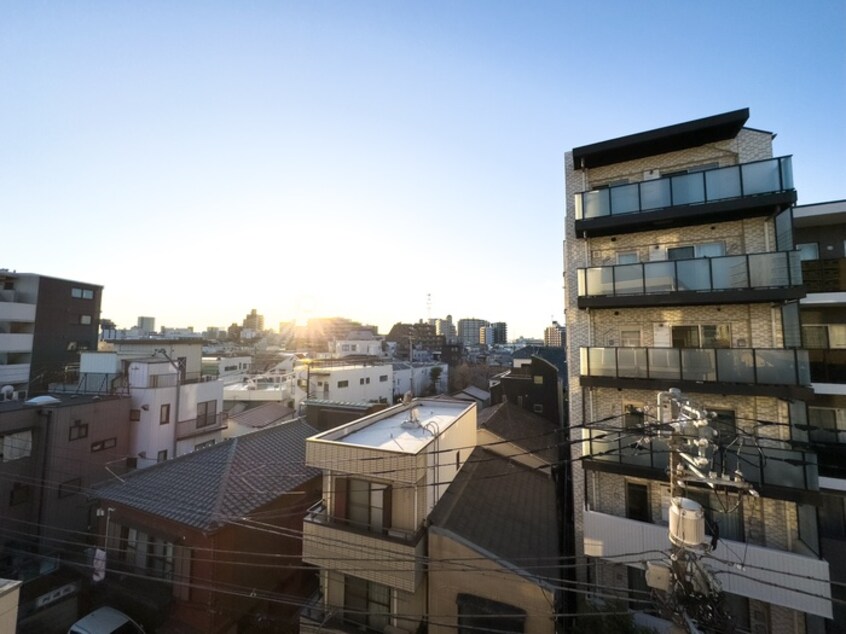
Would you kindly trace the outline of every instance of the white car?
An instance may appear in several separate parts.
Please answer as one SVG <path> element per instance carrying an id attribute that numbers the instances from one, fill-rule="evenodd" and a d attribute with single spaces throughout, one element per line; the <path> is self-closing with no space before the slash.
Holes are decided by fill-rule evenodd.
<path id="1" fill-rule="evenodd" d="M 101 607 L 74 623 L 68 630 L 68 634 L 143 634 L 143 628 L 125 614 L 111 607 Z"/>

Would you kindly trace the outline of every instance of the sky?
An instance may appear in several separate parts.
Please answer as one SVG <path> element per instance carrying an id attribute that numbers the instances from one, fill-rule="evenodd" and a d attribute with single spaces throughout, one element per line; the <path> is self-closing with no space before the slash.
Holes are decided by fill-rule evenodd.
<path id="1" fill-rule="evenodd" d="M 142 315 L 155 316 L 157 327 L 226 327 L 256 308 L 270 328 L 283 321 L 338 315 L 379 326 L 384 334 L 396 322 L 451 316 L 507 322 L 509 337 L 540 337 L 552 319 L 563 321 L 564 153 L 573 147 L 747 107 L 750 127 L 776 132 L 774 155 L 792 155 L 800 204 L 846 199 L 846 2 L 767 0 L 552 2 L 517 0 L 155 2 L 5 0 L 0 12 L 0 267 L 103 285 L 102 316 L 127 329 Z"/>

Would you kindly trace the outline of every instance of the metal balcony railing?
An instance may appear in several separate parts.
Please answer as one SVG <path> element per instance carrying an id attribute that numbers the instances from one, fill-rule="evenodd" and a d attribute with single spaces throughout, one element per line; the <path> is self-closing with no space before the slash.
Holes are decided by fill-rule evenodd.
<path id="1" fill-rule="evenodd" d="M 677 206 L 699 204 L 724 200 L 786 191 L 794 189 L 791 157 L 787 156 L 708 170 L 669 176 L 657 179 L 616 186 L 575 194 L 575 219 L 579 220 L 652 211 Z"/>
<path id="2" fill-rule="evenodd" d="M 198 417 L 194 419 L 185 420 L 177 422 L 176 427 L 176 436 L 178 440 L 194 436 L 202 433 L 206 433 L 226 429 L 228 426 L 228 418 L 225 413 L 218 413 Z"/>
<path id="3" fill-rule="evenodd" d="M 578 269 L 578 297 L 647 295 L 689 291 L 708 292 L 800 286 L 803 280 L 798 251 L 777 252 L 677 260 L 657 261 L 583 268 Z"/>
<path id="4" fill-rule="evenodd" d="M 580 349 L 580 374 L 585 377 L 609 377 L 625 379 L 653 379 L 715 383 L 730 383 L 762 385 L 809 386 L 811 379 L 808 351 L 795 349 L 729 348 L 695 348 L 589 347 Z"/>

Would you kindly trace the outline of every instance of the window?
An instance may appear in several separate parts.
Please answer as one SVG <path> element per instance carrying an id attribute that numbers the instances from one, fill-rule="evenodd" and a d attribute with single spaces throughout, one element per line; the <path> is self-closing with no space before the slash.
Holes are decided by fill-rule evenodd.
<path id="1" fill-rule="evenodd" d="M 737 435 L 736 418 L 734 410 L 718 409 L 709 409 L 715 414 L 715 418 L 711 421 L 710 426 L 719 433 L 715 441 L 719 446 L 725 446 L 733 441 Z"/>
<path id="2" fill-rule="evenodd" d="M 28 457 L 31 455 L 32 445 L 32 434 L 31 430 L 26 430 L 0 435 L 0 462 L 8 462 Z"/>
<path id="3" fill-rule="evenodd" d="M 388 375 L 380 375 L 379 380 L 381 382 L 387 382 L 388 380 Z"/>
<path id="4" fill-rule="evenodd" d="M 348 387 L 349 383 L 349 381 L 348 380 L 344 380 L 342 381 L 338 381 L 337 386 L 339 388 L 344 388 Z"/>
<path id="5" fill-rule="evenodd" d="M 812 243 L 804 243 L 796 244 L 795 247 L 799 252 L 799 256 L 801 261 L 819 260 L 819 246 L 817 242 Z"/>
<path id="6" fill-rule="evenodd" d="M 804 347 L 812 349 L 841 349 L 846 348 L 846 324 L 823 324 L 821 325 L 803 325 L 802 330 L 804 342 Z"/>
<path id="7" fill-rule="evenodd" d="M 688 487 L 685 496 L 697 502 L 702 506 L 704 512 L 706 534 L 720 538 L 736 541 L 744 541 L 744 535 L 743 520 L 738 496 L 733 494 L 716 493 L 705 490 Z"/>
<path id="8" fill-rule="evenodd" d="M 533 375 L 533 383 L 536 385 L 543 385 L 544 381 L 544 377 L 541 375 Z"/>
<path id="9" fill-rule="evenodd" d="M 504 603 L 483 597 L 460 592 L 456 598 L 458 617 L 458 634 L 477 634 L 481 632 L 512 633 L 520 633 L 524 632 L 526 613 L 523 609 Z"/>
<path id="10" fill-rule="evenodd" d="M 116 446 L 116 437 L 105 439 L 91 444 L 91 452 L 93 453 L 113 448 Z"/>
<path id="11" fill-rule="evenodd" d="M 731 341 L 729 324 L 719 324 L 715 325 L 690 325 L 672 326 L 672 347 L 677 348 L 729 348 Z"/>
<path id="12" fill-rule="evenodd" d="M 360 378 L 360 385 L 364 385 L 365 384 L 365 380 L 364 378 Z"/>
<path id="13" fill-rule="evenodd" d="M 141 417 L 141 410 L 139 409 L 130 409 L 129 417 L 130 421 L 140 421 Z"/>
<path id="14" fill-rule="evenodd" d="M 641 434 L 644 429 L 644 411 L 643 406 L 629 403 L 624 406 L 623 425 L 624 429 L 636 431 Z"/>
<path id="15" fill-rule="evenodd" d="M 640 330 L 620 330 L 620 345 L 623 347 L 639 347 L 641 344 L 641 335 Z"/>
<path id="16" fill-rule="evenodd" d="M 215 424 L 217 417 L 217 400 L 209 400 L 211 401 L 199 402 L 197 405 L 197 428 L 207 427 Z"/>
<path id="17" fill-rule="evenodd" d="M 344 586 L 344 619 L 379 632 L 383 631 L 389 623 L 391 610 L 391 592 L 389 587 L 373 582 L 346 575 Z"/>
<path id="18" fill-rule="evenodd" d="M 667 256 L 668 260 L 675 260 L 710 257 L 719 257 L 725 255 L 725 244 L 721 242 L 714 242 L 687 246 L 673 247 L 667 249 Z"/>
<path id="19" fill-rule="evenodd" d="M 166 449 L 164 450 L 160 450 L 157 454 L 157 463 L 163 462 L 167 460 L 167 457 L 168 453 Z"/>
<path id="20" fill-rule="evenodd" d="M 63 498 L 69 497 L 78 493 L 81 491 L 81 478 L 75 478 L 59 484 L 58 497 Z"/>
<path id="21" fill-rule="evenodd" d="M 15 482 L 10 492 L 9 503 L 10 506 L 16 506 L 28 502 L 31 498 L 31 486 Z"/>
<path id="22" fill-rule="evenodd" d="M 83 325 L 89 325 L 92 323 L 92 319 L 91 315 L 80 315 L 80 319 L 79 323 Z"/>
<path id="23" fill-rule="evenodd" d="M 648 486 L 644 484 L 626 482 L 626 518 L 644 522 L 651 522 L 651 516 L 649 504 L 649 499 Z"/>
<path id="24" fill-rule="evenodd" d="M 212 439 L 196 445 L 195 444 L 194 450 L 196 451 L 214 446 L 216 440 Z"/>
<path id="25" fill-rule="evenodd" d="M 160 424 L 165 424 L 169 423 L 170 405 L 166 403 L 161 405 L 160 410 Z"/>
<path id="26" fill-rule="evenodd" d="M 651 599 L 651 591 L 646 582 L 645 576 L 645 572 L 641 567 L 627 566 L 628 585 L 629 595 L 629 609 L 637 611 L 643 611 L 653 608 L 653 603 Z"/>
<path id="27" fill-rule="evenodd" d="M 616 262 L 621 265 L 628 264 L 634 264 L 639 262 L 639 259 L 637 251 L 627 251 L 623 252 L 618 252 L 616 255 Z"/>
<path id="28" fill-rule="evenodd" d="M 822 443 L 838 443 L 841 438 L 846 441 L 846 409 L 838 408 L 820 407 L 808 406 L 808 423 L 810 427 L 810 437 L 812 441 Z M 839 435 L 844 432 L 844 437 Z"/>
<path id="29" fill-rule="evenodd" d="M 87 438 L 88 434 L 88 424 L 84 423 L 80 420 L 75 420 L 69 429 L 68 440 L 69 442 L 81 439 Z"/>
<path id="30" fill-rule="evenodd" d="M 93 299 L 94 295 L 94 290 L 77 288 L 73 287 L 71 292 L 72 298 L 89 299 Z"/>
<path id="31" fill-rule="evenodd" d="M 542 414 L 543 412 L 543 405 L 541 404 L 533 404 L 533 412 L 537 414 Z"/>

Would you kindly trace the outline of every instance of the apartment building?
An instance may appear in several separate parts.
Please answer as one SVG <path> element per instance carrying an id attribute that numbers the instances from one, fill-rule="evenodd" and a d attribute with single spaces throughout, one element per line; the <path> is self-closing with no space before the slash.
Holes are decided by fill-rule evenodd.
<path id="1" fill-rule="evenodd" d="M 0 268 L 0 400 L 25 400 L 29 396 L 45 392 L 49 382 L 60 378 L 66 365 L 78 363 L 80 350 L 97 350 L 102 286 L 28 273 L 19 273 Z"/>
<path id="2" fill-rule="evenodd" d="M 821 496 L 819 512 L 820 539 L 818 546 L 822 555 L 831 565 L 832 596 L 842 601 L 846 598 L 846 491 L 846 467 L 843 463 L 844 447 L 846 440 L 846 200 L 794 207 L 794 230 L 796 247 L 800 254 L 807 295 L 800 303 L 804 347 L 809 350 L 811 378 L 815 394 L 808 404 L 808 442 L 818 455 Z M 827 622 L 829 632 L 846 632 L 846 611 L 843 604 L 834 601 L 834 620 Z"/>
<path id="3" fill-rule="evenodd" d="M 426 520 L 475 447 L 477 417 L 475 404 L 443 400 L 419 400 L 397 405 L 307 439 L 306 464 L 323 470 L 323 500 L 307 514 L 303 527 L 303 561 L 318 567 L 321 590 L 309 607 L 302 612 L 301 633 L 319 632 L 326 634 L 357 631 L 416 632 L 427 616 Z"/>
<path id="4" fill-rule="evenodd" d="M 684 495 L 702 503 L 710 533 L 717 533 L 716 548 L 702 558 L 726 591 L 726 604 L 742 632 L 817 632 L 832 615 L 829 565 L 819 554 L 820 481 L 815 453 L 802 444 L 806 401 L 813 397 L 808 353 L 801 348 L 798 300 L 805 295 L 799 253 L 794 249 L 792 211 L 796 198 L 789 157 L 773 157 L 773 133 L 746 127 L 749 111 L 744 109 L 575 148 L 566 154 L 567 205 L 565 255 L 568 369 L 571 439 L 584 441 L 572 445 L 576 549 L 586 559 L 578 574 L 602 597 L 616 596 L 623 602 L 645 597 L 644 563 L 668 552 L 668 448 L 659 441 L 644 442 L 645 424 L 659 392 L 673 388 L 718 415 L 713 424 L 721 432 L 707 468 L 725 479 L 742 474 L 759 496 L 739 495 L 730 487 L 688 485 Z"/>

